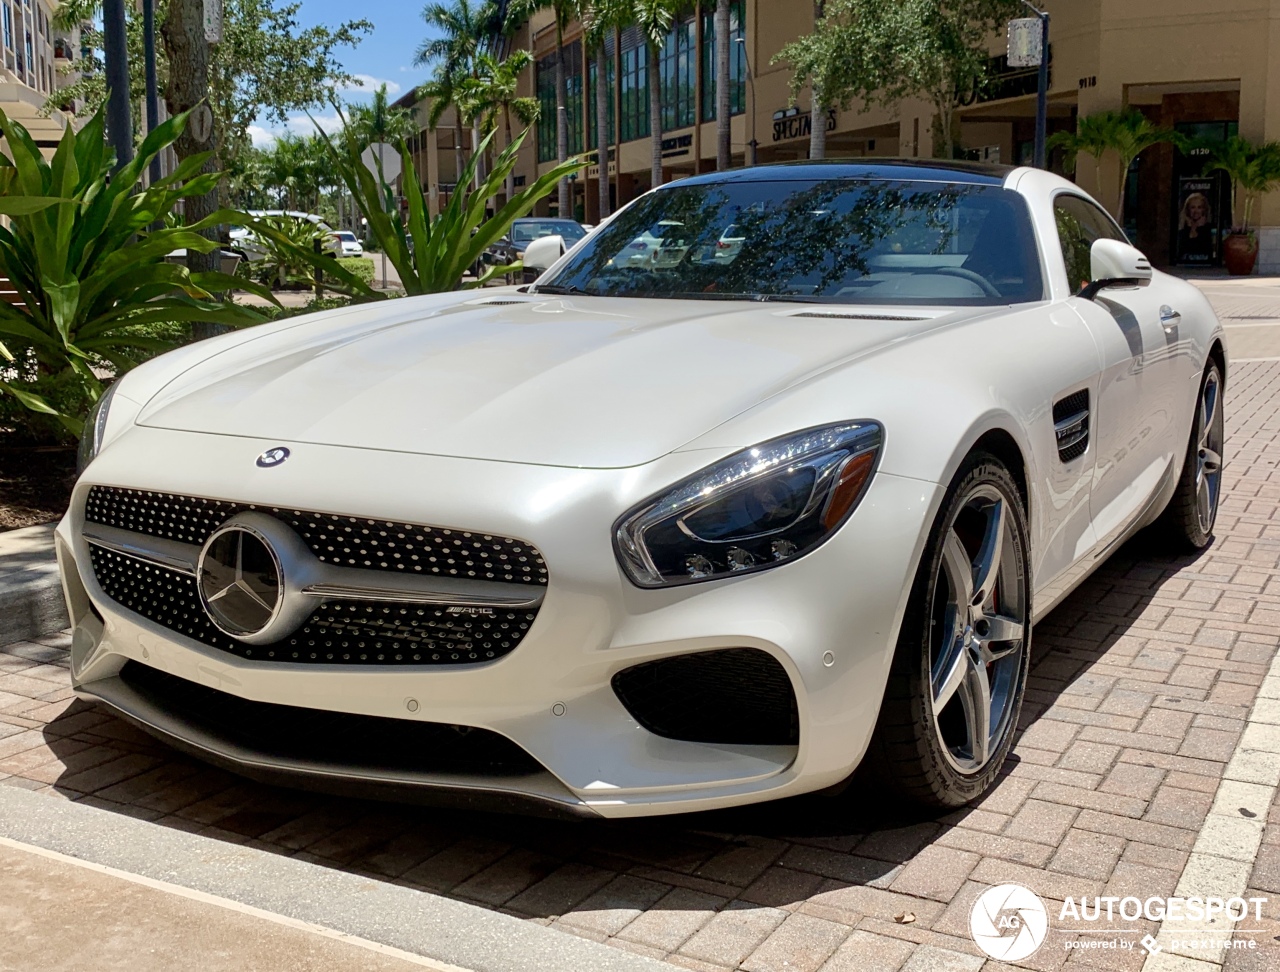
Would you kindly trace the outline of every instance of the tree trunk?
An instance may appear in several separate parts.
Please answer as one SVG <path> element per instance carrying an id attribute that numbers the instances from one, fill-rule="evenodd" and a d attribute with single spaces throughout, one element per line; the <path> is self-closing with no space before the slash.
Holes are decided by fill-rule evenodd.
<path id="1" fill-rule="evenodd" d="M 717 0 L 714 18 L 716 118 L 717 126 L 717 170 L 723 171 L 731 167 L 731 130 L 730 73 L 730 0 Z"/>
<path id="2" fill-rule="evenodd" d="M 954 109 L 953 105 L 954 96 L 950 94 L 935 96 L 935 106 L 937 110 L 936 123 L 937 128 L 934 135 L 934 157 L 949 160 L 954 157 L 953 125 Z"/>
<path id="3" fill-rule="evenodd" d="M 809 157 L 813 159 L 824 159 L 826 146 L 826 113 L 819 99 L 816 87 L 812 93 L 811 116 L 811 131 Z"/>
<path id="4" fill-rule="evenodd" d="M 811 126 L 809 158 L 814 159 L 824 159 L 826 147 L 826 114 L 817 77 L 811 79 Z M 815 0 L 813 7 L 815 30 L 824 13 L 824 0 Z"/>
<path id="5" fill-rule="evenodd" d="M 596 56 L 596 86 L 595 97 L 596 119 L 596 143 L 599 169 L 598 184 L 598 202 L 599 212 L 597 222 L 603 221 L 610 213 L 608 115 L 608 58 L 606 52 L 606 45 L 601 41 Z"/>
<path id="6" fill-rule="evenodd" d="M 649 111 L 652 159 L 651 164 L 651 189 L 662 184 L 663 169 L 662 156 L 660 50 L 650 42 L 647 46 L 648 54 L 648 67 Z"/>
<path id="7" fill-rule="evenodd" d="M 556 51 L 555 80 L 557 160 L 562 163 L 568 159 L 568 131 L 565 54 L 562 29 L 557 19 L 556 36 Z M 558 182 L 558 205 L 560 218 L 573 218 L 570 180 L 566 176 Z"/>
<path id="8" fill-rule="evenodd" d="M 504 124 L 506 141 L 505 146 L 509 147 L 512 143 L 512 130 L 510 104 L 504 104 Z M 505 186 L 506 202 L 510 202 L 514 194 L 514 168 L 509 169 L 505 178 Z"/>
<path id="9" fill-rule="evenodd" d="M 209 50 L 204 34 L 203 0 L 170 0 L 161 33 L 170 68 L 164 96 L 170 116 L 201 106 L 193 114 L 185 130 L 174 144 L 174 151 L 180 161 L 205 152 L 213 152 L 201 172 L 218 172 L 217 152 L 218 138 L 215 124 L 200 125 L 198 115 L 209 111 Z M 203 196 L 189 198 L 184 201 L 185 221 L 189 226 L 205 218 L 218 209 L 219 192 L 215 190 Z M 204 255 L 189 248 L 187 254 L 187 266 L 193 274 L 221 269 L 219 250 Z M 223 326 L 194 321 L 191 326 L 193 339 L 198 340 L 222 333 L 227 329 Z M 215 227 L 202 231 L 202 235 L 217 242 L 219 234 Z M 197 131 L 207 136 L 203 141 L 196 138 Z"/>
<path id="10" fill-rule="evenodd" d="M 456 168 L 455 175 L 455 193 L 461 188 L 464 168 L 463 143 L 464 130 L 460 105 L 455 102 L 454 107 L 455 117 L 454 121 L 455 159 Z"/>

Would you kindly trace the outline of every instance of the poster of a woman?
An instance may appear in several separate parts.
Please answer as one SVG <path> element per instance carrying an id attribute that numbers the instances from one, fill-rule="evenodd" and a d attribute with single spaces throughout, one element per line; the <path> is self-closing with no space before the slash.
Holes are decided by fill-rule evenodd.
<path id="1" fill-rule="evenodd" d="M 1176 262 L 1186 264 L 1208 264 L 1214 262 L 1217 245 L 1213 207 L 1209 199 L 1215 184 L 1211 181 L 1200 179 L 1183 179 L 1181 187 L 1177 233 Z"/>

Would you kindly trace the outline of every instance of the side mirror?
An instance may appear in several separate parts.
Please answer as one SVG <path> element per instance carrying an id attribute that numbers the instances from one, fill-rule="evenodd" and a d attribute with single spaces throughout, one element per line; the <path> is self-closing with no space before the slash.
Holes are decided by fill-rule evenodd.
<path id="1" fill-rule="evenodd" d="M 1152 267 L 1147 259 L 1138 249 L 1124 242 L 1104 238 L 1093 241 L 1090 252 L 1092 281 L 1081 292 L 1080 296 L 1092 300 L 1103 288 L 1142 286 L 1149 284 L 1153 275 Z"/>
<path id="2" fill-rule="evenodd" d="M 529 243 L 524 252 L 522 261 L 524 268 L 528 270 L 545 271 L 557 261 L 565 252 L 563 237 L 556 235 L 552 235 L 539 238 Z"/>

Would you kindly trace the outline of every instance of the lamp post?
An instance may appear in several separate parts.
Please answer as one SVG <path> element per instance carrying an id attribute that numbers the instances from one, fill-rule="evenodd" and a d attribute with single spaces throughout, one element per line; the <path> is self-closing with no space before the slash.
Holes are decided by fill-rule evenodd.
<path id="1" fill-rule="evenodd" d="M 749 150 L 746 154 L 746 165 L 753 166 L 758 163 L 756 158 L 758 143 L 756 136 L 756 116 L 758 108 L 754 83 L 754 73 L 751 66 L 748 49 L 745 42 L 745 37 L 737 37 L 734 42 L 743 45 L 744 59 L 751 103 L 749 115 L 749 121 L 750 139 L 748 143 Z"/>
<path id="2" fill-rule="evenodd" d="M 103 0 L 103 41 L 106 79 L 108 87 L 107 122 L 109 141 L 116 154 L 116 170 L 127 164 L 133 158 L 133 147 L 129 72 L 127 56 L 126 20 L 124 0 Z"/>
<path id="3" fill-rule="evenodd" d="M 146 125 L 148 134 L 158 126 L 159 120 L 156 65 L 154 0 L 142 0 L 142 5 L 144 24 L 143 34 L 144 40 L 145 98 Z M 161 179 L 162 175 L 160 158 L 158 153 L 150 164 L 150 183 L 153 185 Z"/>
<path id="4" fill-rule="evenodd" d="M 1041 10 L 1027 0 L 1022 0 L 1023 4 L 1040 19 L 1040 58 L 1038 68 L 1037 110 L 1034 149 L 1035 166 L 1042 169 L 1047 169 L 1046 139 L 1047 135 L 1047 99 L 1048 83 L 1049 31 L 1050 17 L 1047 11 Z"/>

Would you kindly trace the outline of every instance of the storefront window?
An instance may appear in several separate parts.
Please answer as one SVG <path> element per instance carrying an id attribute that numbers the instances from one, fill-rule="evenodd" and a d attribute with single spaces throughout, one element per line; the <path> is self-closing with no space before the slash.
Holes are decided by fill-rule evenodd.
<path id="1" fill-rule="evenodd" d="M 1194 147 L 1185 152 L 1175 150 L 1174 165 L 1174 189 L 1171 250 L 1173 263 L 1186 266 L 1218 265 L 1221 261 L 1221 241 L 1232 220 L 1230 185 L 1224 173 L 1204 173 L 1203 168 L 1210 154 L 1210 144 L 1223 141 L 1238 133 L 1238 123 L 1233 121 L 1179 123 L 1174 126 Z"/>
<path id="2" fill-rule="evenodd" d="M 746 76 L 746 44 L 741 42 L 745 37 L 745 0 L 733 0 L 730 6 L 730 106 L 732 116 L 745 112 Z M 703 88 L 701 115 L 702 121 L 711 121 L 716 119 L 716 47 L 714 25 L 714 4 L 705 10 L 702 17 L 703 52 L 701 68 Z"/>
<path id="3" fill-rule="evenodd" d="M 612 42 L 606 48 L 607 62 L 606 78 L 607 106 L 607 128 L 606 139 L 612 144 L 615 140 L 615 107 L 613 94 L 615 83 L 615 66 L 612 54 Z M 587 110 L 588 128 L 592 144 L 596 143 L 596 110 L 595 105 L 598 64 L 593 58 L 589 65 L 589 85 Z"/>
<path id="4" fill-rule="evenodd" d="M 539 114 L 536 129 L 539 163 L 557 159 L 557 148 L 555 78 L 556 55 L 552 53 L 538 60 L 536 71 L 536 94 L 539 104 Z M 584 141 L 582 54 L 580 42 L 575 42 L 564 48 L 566 83 L 566 110 L 568 126 L 568 150 L 571 155 L 582 152 Z"/>
<path id="5" fill-rule="evenodd" d="M 621 140 L 625 142 L 650 135 L 647 63 L 647 50 L 637 30 L 632 29 L 624 33 L 621 58 L 621 117 L 620 122 Z"/>
<path id="6" fill-rule="evenodd" d="M 696 59 L 696 38 L 694 22 L 691 18 L 673 25 L 663 46 L 660 59 L 660 69 L 662 100 L 662 127 L 665 132 L 694 124 L 696 80 L 693 70 Z"/>

